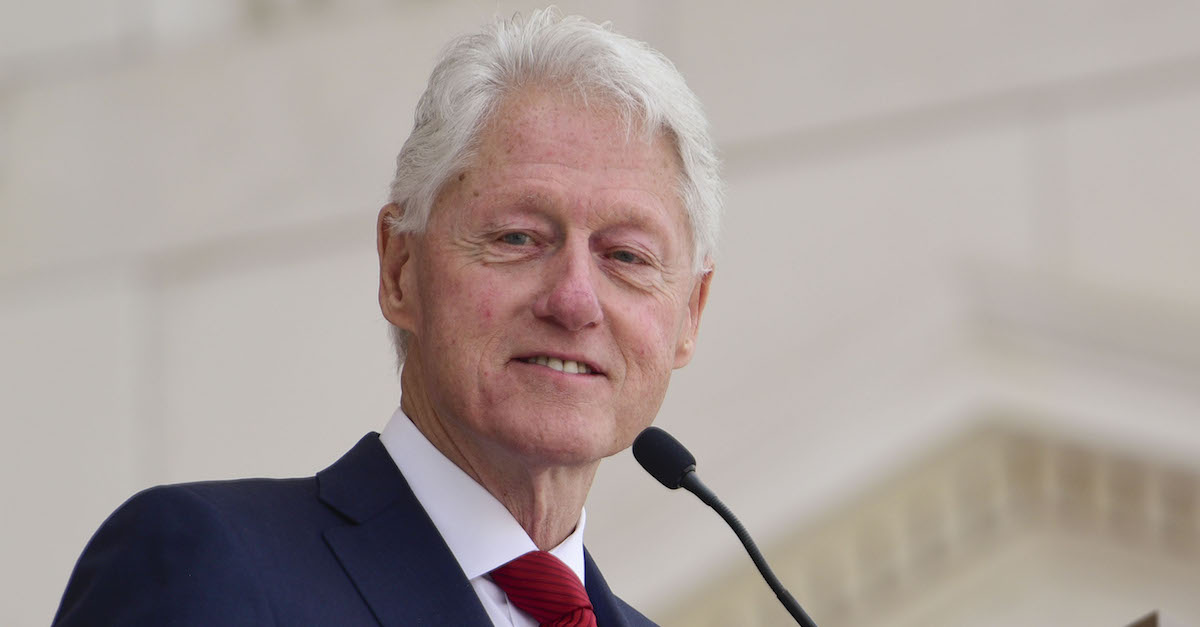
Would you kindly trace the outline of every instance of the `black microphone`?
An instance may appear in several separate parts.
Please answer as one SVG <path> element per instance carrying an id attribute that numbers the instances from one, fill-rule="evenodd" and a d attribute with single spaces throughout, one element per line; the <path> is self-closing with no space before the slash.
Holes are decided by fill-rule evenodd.
<path id="1" fill-rule="evenodd" d="M 804 627 L 817 626 L 774 574 L 748 532 L 728 507 L 723 504 L 712 491 L 701 482 L 695 471 L 695 458 L 680 442 L 660 428 L 651 426 L 645 429 L 635 440 L 632 447 L 633 455 L 646 471 L 666 487 L 673 490 L 682 487 L 696 495 L 699 499 L 717 511 L 732 529 L 744 546 L 760 573 L 777 597 L 797 623 Z"/>

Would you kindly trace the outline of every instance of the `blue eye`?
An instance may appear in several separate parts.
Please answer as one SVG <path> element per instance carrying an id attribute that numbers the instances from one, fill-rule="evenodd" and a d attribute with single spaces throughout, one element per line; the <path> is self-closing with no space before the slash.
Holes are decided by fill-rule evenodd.
<path id="1" fill-rule="evenodd" d="M 511 232 L 503 235 L 500 238 L 504 243 L 515 246 L 524 246 L 532 243 L 532 238 L 527 233 L 519 232 Z"/>
<path id="2" fill-rule="evenodd" d="M 622 263 L 633 264 L 641 263 L 642 259 L 632 252 L 625 250 L 619 250 L 614 252 L 610 255 L 613 259 Z"/>

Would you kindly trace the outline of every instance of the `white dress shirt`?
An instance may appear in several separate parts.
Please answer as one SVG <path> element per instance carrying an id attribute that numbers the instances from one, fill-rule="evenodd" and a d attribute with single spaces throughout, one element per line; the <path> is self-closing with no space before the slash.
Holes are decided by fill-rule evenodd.
<path id="1" fill-rule="evenodd" d="M 494 625 L 506 627 L 537 627 L 537 621 L 508 602 L 507 596 L 487 575 L 494 569 L 537 547 L 505 507 L 484 488 L 436 449 L 401 410 L 397 409 L 381 434 L 380 439 L 441 535 L 474 589 Z M 586 515 L 582 510 L 575 531 L 550 552 L 569 566 L 582 582 L 584 578 L 583 537 Z"/>

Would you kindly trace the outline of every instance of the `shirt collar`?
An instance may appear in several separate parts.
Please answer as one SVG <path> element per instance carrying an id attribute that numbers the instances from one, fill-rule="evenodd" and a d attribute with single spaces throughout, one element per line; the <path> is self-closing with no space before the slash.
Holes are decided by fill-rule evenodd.
<path id="1" fill-rule="evenodd" d="M 398 407 L 379 437 L 381 441 L 438 530 L 468 579 L 478 578 L 521 555 L 538 549 L 521 526 L 498 500 L 433 446 Z M 579 521 L 574 531 L 550 552 L 565 563 L 584 581 L 583 536 L 587 512 L 581 509 Z"/>

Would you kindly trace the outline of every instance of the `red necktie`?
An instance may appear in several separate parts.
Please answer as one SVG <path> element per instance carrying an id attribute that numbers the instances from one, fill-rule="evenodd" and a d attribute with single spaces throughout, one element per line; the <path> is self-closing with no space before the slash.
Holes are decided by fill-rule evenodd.
<path id="1" fill-rule="evenodd" d="M 596 619 L 592 605 L 580 580 L 566 564 L 548 552 L 542 551 L 531 551 L 492 571 L 492 579 L 507 595 L 510 602 L 539 621 L 540 627 L 597 627 Z"/>

